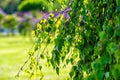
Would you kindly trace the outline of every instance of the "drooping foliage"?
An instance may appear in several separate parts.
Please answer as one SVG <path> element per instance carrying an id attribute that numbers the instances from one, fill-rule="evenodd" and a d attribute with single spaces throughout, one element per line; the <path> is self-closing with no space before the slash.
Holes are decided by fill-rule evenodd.
<path id="1" fill-rule="evenodd" d="M 76 80 L 114 80 L 112 79 L 119 80 L 120 78 L 120 11 L 119 6 L 120 8 L 119 0 L 67 0 L 58 0 L 64 3 L 64 1 L 68 1 L 66 6 L 63 8 L 69 9 L 71 10 L 67 12 L 71 18 L 65 19 L 62 13 L 61 15 L 57 17 L 56 18 L 54 14 L 50 14 L 48 20 L 44 19 L 39 22 L 41 23 L 37 23 L 37 29 L 34 33 L 34 37 L 36 38 L 35 43 L 35 44 L 29 53 L 29 59 L 24 63 L 26 64 L 30 59 L 30 65 L 28 69 L 28 72 L 33 75 L 37 75 L 39 71 L 41 74 L 41 69 L 42 67 L 40 63 L 40 59 L 44 59 L 48 60 L 46 62 L 47 66 L 52 66 L 55 71 L 56 69 L 56 73 L 59 75 L 60 68 L 62 68 L 67 65 L 70 64 L 72 65 L 71 71 L 69 73 L 69 79 Z M 51 49 L 47 48 L 51 45 L 54 47 Z M 24 66 L 20 69 L 22 70 Z M 64 10 L 60 12 L 64 12 Z"/>

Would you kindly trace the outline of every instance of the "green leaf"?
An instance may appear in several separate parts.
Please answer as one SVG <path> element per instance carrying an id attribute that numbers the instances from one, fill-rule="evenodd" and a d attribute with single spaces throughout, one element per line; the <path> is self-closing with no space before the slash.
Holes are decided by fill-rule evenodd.
<path id="1" fill-rule="evenodd" d="M 106 78 L 109 78 L 109 72 L 106 72 L 105 75 Z"/>
<path id="2" fill-rule="evenodd" d="M 116 43 L 112 42 L 109 44 L 109 49 L 111 53 L 113 53 L 117 50 L 118 46 Z"/>
<path id="3" fill-rule="evenodd" d="M 40 37 L 38 37 L 37 42 L 39 45 L 40 43 Z"/>
<path id="4" fill-rule="evenodd" d="M 40 58 L 43 59 L 44 59 L 44 55 L 42 54 L 40 54 Z"/>
<path id="5" fill-rule="evenodd" d="M 115 35 L 119 37 L 120 37 L 120 26 L 118 26 L 115 32 Z M 120 21 L 118 22 L 120 23 Z M 119 24 L 119 25 L 120 25 L 120 24 Z"/>
<path id="6" fill-rule="evenodd" d="M 37 43 L 34 47 L 34 52 L 38 50 L 39 49 Z"/>
<path id="7" fill-rule="evenodd" d="M 49 37 L 47 40 L 47 44 L 49 44 L 51 40 Z"/>
<path id="8" fill-rule="evenodd" d="M 60 68 L 56 67 L 56 72 L 58 76 L 59 74 L 59 69 Z"/>
<path id="9" fill-rule="evenodd" d="M 115 54 L 114 54 L 117 59 L 120 59 L 120 50 L 119 49 L 115 51 Z"/>
<path id="10" fill-rule="evenodd" d="M 105 73 L 101 70 L 98 70 L 96 74 L 95 73 L 97 80 L 103 80 L 104 74 Z"/>
<path id="11" fill-rule="evenodd" d="M 114 65 L 114 68 L 112 70 L 112 74 L 115 80 L 119 80 L 120 76 L 120 64 L 118 64 Z"/>
<path id="12" fill-rule="evenodd" d="M 66 39 L 67 42 L 71 43 L 72 39 L 72 38 L 69 34 Z"/>
<path id="13" fill-rule="evenodd" d="M 70 63 L 69 62 L 69 59 L 66 59 L 66 64 Z"/>
<path id="14" fill-rule="evenodd" d="M 43 69 L 42 68 L 41 64 L 39 67 L 39 70 Z"/>
<path id="15" fill-rule="evenodd" d="M 90 30 L 87 30 L 86 32 L 86 36 L 89 37 L 91 33 Z"/>
<path id="16" fill-rule="evenodd" d="M 53 25 L 54 21 L 51 19 L 48 20 L 48 21 L 51 26 Z"/>
<path id="17" fill-rule="evenodd" d="M 92 64 L 91 64 L 93 69 L 100 69 L 100 63 L 98 62 L 92 62 Z"/>
<path id="18" fill-rule="evenodd" d="M 90 76 L 87 77 L 87 80 L 96 80 L 95 75 L 96 74 L 91 73 Z"/>
<path id="19" fill-rule="evenodd" d="M 102 67 L 111 62 L 112 60 L 110 56 L 109 55 L 107 56 L 108 55 L 103 55 L 103 57 L 102 55 L 100 59 L 102 66 Z"/>
<path id="20" fill-rule="evenodd" d="M 50 32 L 51 31 L 51 27 L 50 26 L 46 26 L 48 27 L 45 27 L 46 32 Z"/>
<path id="21" fill-rule="evenodd" d="M 120 6 L 117 7 L 117 12 L 120 12 Z"/>
<path id="22" fill-rule="evenodd" d="M 120 0 L 116 0 L 117 6 L 120 6 Z"/>
<path id="23" fill-rule="evenodd" d="M 74 71 L 71 71 L 69 74 L 71 78 L 75 75 Z"/>
<path id="24" fill-rule="evenodd" d="M 103 31 L 101 32 L 99 32 L 100 41 L 104 41 L 106 36 L 105 32 Z"/>
<path id="25" fill-rule="evenodd" d="M 41 32 L 40 35 L 40 37 L 44 39 L 45 37 L 46 39 L 47 34 L 43 32 Z"/>

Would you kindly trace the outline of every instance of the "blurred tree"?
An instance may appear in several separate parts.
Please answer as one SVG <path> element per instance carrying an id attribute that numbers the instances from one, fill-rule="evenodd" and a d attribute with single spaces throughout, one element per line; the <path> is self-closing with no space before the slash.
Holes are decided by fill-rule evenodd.
<path id="1" fill-rule="evenodd" d="M 21 19 L 21 21 L 18 27 L 19 27 L 19 33 L 25 36 L 28 35 L 30 36 L 32 30 L 33 24 L 32 23 L 32 19 L 29 17 L 25 16 L 25 17 Z"/>
<path id="2" fill-rule="evenodd" d="M 23 11 L 37 10 L 44 11 L 49 11 L 50 9 L 48 5 L 46 0 L 26 0 L 22 1 L 22 3 L 18 6 L 18 10 Z"/>
<path id="3" fill-rule="evenodd" d="M 3 32 L 3 29 L 1 28 L 1 24 L 5 15 L 4 11 L 0 8 L 0 32 Z"/>
<path id="4" fill-rule="evenodd" d="M 22 0 L 3 0 L 5 1 L 1 0 L 0 1 L 0 6 L 6 13 L 11 14 L 17 11 L 17 7 L 21 1 Z"/>
<path id="5" fill-rule="evenodd" d="M 3 17 L 3 16 L 0 12 L 0 24 L 1 24 Z"/>
<path id="6" fill-rule="evenodd" d="M 2 9 L 0 7 L 0 25 L 3 18 L 3 15 L 4 13 Z"/>
<path id="7" fill-rule="evenodd" d="M 68 0 L 47 0 L 49 4 L 53 11 L 58 11 L 63 9 L 68 6 L 65 5 L 68 3 Z M 62 4 L 62 5 L 61 6 L 61 4 Z"/>
<path id="8" fill-rule="evenodd" d="M 3 0 L 5 1 L 1 0 L 0 1 L 1 5 L 0 3 L 0 8 L 4 9 L 5 7 L 5 5 L 6 7 L 9 0 Z"/>
<path id="9" fill-rule="evenodd" d="M 10 33 L 11 31 L 14 36 L 14 30 L 15 30 L 18 23 L 18 22 L 15 18 L 15 17 L 11 15 L 6 15 L 8 16 L 5 16 L 2 22 L 2 27 L 5 28 L 9 29 L 10 31 Z"/>

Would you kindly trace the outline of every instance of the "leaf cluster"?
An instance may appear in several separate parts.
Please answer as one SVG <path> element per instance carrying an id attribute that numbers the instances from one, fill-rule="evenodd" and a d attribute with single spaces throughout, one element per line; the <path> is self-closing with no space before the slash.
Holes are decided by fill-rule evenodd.
<path id="1" fill-rule="evenodd" d="M 119 80 L 120 78 L 120 28 L 120 13 L 118 9 L 118 7 L 120 7 L 118 0 L 70 0 L 71 4 L 70 3 L 67 7 L 71 7 L 71 11 L 68 12 L 70 17 L 69 19 L 65 19 L 62 15 L 56 18 L 51 14 L 48 20 L 44 19 L 38 23 L 38 27 L 36 31 L 35 30 L 34 35 L 37 41 L 36 42 L 37 46 L 36 44 L 35 51 L 32 52 L 34 52 L 40 49 L 41 49 L 46 52 L 42 52 L 38 54 L 42 56 L 40 56 L 39 59 L 47 59 L 47 64 L 52 66 L 55 71 L 56 69 L 56 72 L 59 76 L 60 68 L 64 68 L 66 65 L 71 64 L 72 66 L 71 70 L 69 73 L 70 76 L 69 79 L 76 80 L 114 80 L 112 79 Z M 45 47 L 50 47 L 48 46 L 52 44 L 53 45 L 53 49 L 48 49 Z M 42 44 L 46 45 L 47 46 L 42 46 Z"/>

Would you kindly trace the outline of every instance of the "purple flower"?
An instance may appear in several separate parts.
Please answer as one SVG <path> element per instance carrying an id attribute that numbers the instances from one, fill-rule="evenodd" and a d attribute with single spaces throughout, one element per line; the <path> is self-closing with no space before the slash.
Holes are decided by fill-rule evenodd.
<path id="1" fill-rule="evenodd" d="M 24 16 L 23 18 L 22 16 L 20 19 L 20 22 L 24 22 L 25 20 Z"/>
<path id="2" fill-rule="evenodd" d="M 53 12 L 51 13 L 55 15 L 53 16 L 57 18 L 61 15 L 63 15 L 65 19 L 69 19 L 70 17 L 68 13 L 69 10 L 70 12 L 71 8 L 67 8 L 62 11 L 57 12 Z M 44 17 L 47 21 L 49 19 L 50 13 L 48 12 L 43 13 L 44 16 L 39 19 L 40 22 Z"/>
<path id="3" fill-rule="evenodd" d="M 28 12 L 24 12 L 24 15 L 29 17 L 33 17 L 32 13 L 29 11 Z"/>
<path id="4" fill-rule="evenodd" d="M 64 18 L 69 19 L 71 17 L 68 15 L 69 14 L 65 12 L 64 14 L 63 12 Z"/>
<path id="5" fill-rule="evenodd" d="M 17 16 L 21 17 L 25 17 L 25 16 L 29 17 L 33 17 L 32 13 L 29 11 L 27 12 L 19 12 L 18 11 Z"/>
<path id="6" fill-rule="evenodd" d="M 0 7 L 0 14 L 1 14 L 5 15 L 5 13 Z"/>
<path id="7" fill-rule="evenodd" d="M 64 15 L 64 18 L 69 19 L 70 17 L 68 14 L 68 13 L 71 9 L 72 8 L 67 8 L 62 11 L 60 13 Z"/>
<path id="8" fill-rule="evenodd" d="M 64 15 L 65 20 L 66 19 L 69 19 L 70 17 L 68 14 L 68 13 L 71 9 L 72 8 L 67 8 L 62 11 L 58 12 L 53 12 L 54 16 L 55 17 L 59 17 L 60 15 Z"/>
<path id="9" fill-rule="evenodd" d="M 53 12 L 54 16 L 55 17 L 59 17 L 60 15 L 60 13 L 58 12 Z"/>
<path id="10" fill-rule="evenodd" d="M 24 12 L 17 12 L 17 14 L 16 15 L 20 17 L 24 17 Z"/>
<path id="11" fill-rule="evenodd" d="M 71 10 L 71 8 L 67 8 L 63 10 L 63 12 L 67 12 Z"/>
<path id="12" fill-rule="evenodd" d="M 33 25 L 34 25 L 40 21 L 40 19 L 32 18 Z"/>
<path id="13" fill-rule="evenodd" d="M 46 12 L 44 13 L 44 17 L 47 21 L 50 15 L 50 13 Z"/>

